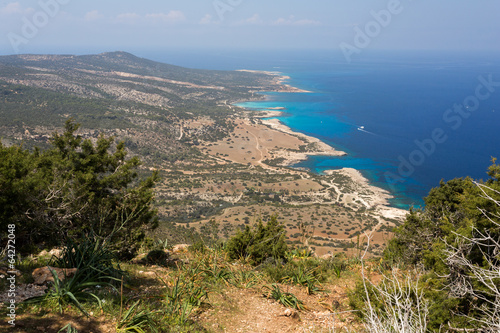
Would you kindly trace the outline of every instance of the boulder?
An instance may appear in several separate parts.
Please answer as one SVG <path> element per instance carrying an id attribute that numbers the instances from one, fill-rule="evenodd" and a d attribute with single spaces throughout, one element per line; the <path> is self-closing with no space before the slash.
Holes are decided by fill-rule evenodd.
<path id="1" fill-rule="evenodd" d="M 331 253 L 327 253 L 319 257 L 321 259 L 330 259 L 334 257 L 335 256 Z"/>
<path id="2" fill-rule="evenodd" d="M 42 285 L 48 282 L 53 282 L 54 278 L 51 272 L 51 270 L 55 271 L 57 276 L 61 280 L 74 276 L 77 271 L 77 268 L 59 268 L 47 266 L 46 267 L 36 268 L 32 273 L 34 280 L 34 284 L 38 285 Z"/>

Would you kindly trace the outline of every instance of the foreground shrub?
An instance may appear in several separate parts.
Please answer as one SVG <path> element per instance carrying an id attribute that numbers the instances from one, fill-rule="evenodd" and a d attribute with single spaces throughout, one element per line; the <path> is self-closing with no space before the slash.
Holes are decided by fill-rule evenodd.
<path id="1" fill-rule="evenodd" d="M 54 134 L 51 139 L 51 149 L 43 151 L 36 149 L 32 152 L 19 147 L 4 147 L 0 142 L 0 233 L 1 245 L 5 247 L 7 225 L 16 225 L 16 246 L 19 253 L 24 254 L 37 251 L 37 247 L 60 246 L 59 242 L 67 236 L 82 242 L 87 234 L 93 234 L 109 244 L 123 258 L 132 258 L 137 250 L 147 228 L 157 227 L 157 213 L 153 205 L 154 193 L 153 189 L 158 176 L 156 172 L 140 183 L 137 170 L 141 162 L 137 157 L 127 158 L 127 153 L 123 142 L 114 145 L 113 138 L 100 137 L 95 143 L 76 134 L 79 125 L 70 120 L 66 122 L 64 134 Z"/>
<path id="2" fill-rule="evenodd" d="M 498 291 L 499 282 L 498 269 L 500 242 L 500 216 L 499 212 L 500 192 L 500 166 L 494 160 L 487 173 L 490 178 L 485 181 L 474 181 L 469 178 L 451 180 L 447 182 L 442 181 L 438 187 L 431 190 L 425 200 L 425 208 L 417 211 L 411 210 L 404 223 L 395 230 L 394 238 L 389 241 L 384 253 L 389 263 L 400 262 L 403 267 L 422 267 L 428 273 L 421 279 L 425 298 L 430 301 L 428 317 L 429 321 L 428 326 L 430 330 L 439 331 L 444 324 L 456 330 L 493 328 L 497 332 L 500 325 L 497 319 L 500 313 L 500 297 Z"/>
<path id="3" fill-rule="evenodd" d="M 157 325 L 152 318 L 151 313 L 145 310 L 139 310 L 140 301 L 136 301 L 121 317 L 118 322 L 116 326 L 117 332 L 120 333 L 134 332 L 139 333 L 151 332 L 154 333 L 158 332 L 156 327 Z"/>
<path id="4" fill-rule="evenodd" d="M 240 231 L 237 235 L 231 238 L 227 243 L 226 250 L 231 259 L 244 259 L 249 260 L 252 264 L 257 265 L 261 263 L 268 258 L 285 259 L 287 251 L 286 236 L 284 225 L 278 221 L 277 216 L 273 215 L 264 226 L 261 219 L 253 229 L 247 226 L 244 231 Z"/>
<path id="5" fill-rule="evenodd" d="M 363 311 L 365 326 L 368 332 L 378 333 L 383 332 L 403 332 L 426 333 L 427 329 L 429 308 L 422 291 L 419 287 L 419 273 L 403 276 L 393 269 L 391 276 L 386 276 L 378 286 L 372 284 L 366 279 L 363 280 L 365 294 Z M 366 284 L 371 284 L 370 292 Z"/>

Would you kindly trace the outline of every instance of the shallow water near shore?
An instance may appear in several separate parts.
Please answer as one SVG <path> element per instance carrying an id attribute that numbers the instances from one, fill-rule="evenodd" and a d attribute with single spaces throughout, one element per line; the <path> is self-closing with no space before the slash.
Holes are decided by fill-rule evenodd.
<path id="1" fill-rule="evenodd" d="M 237 58 L 238 53 L 208 56 L 209 64 L 178 63 L 190 67 L 229 69 L 252 69 L 278 71 L 291 78 L 287 83 L 312 93 L 265 93 L 266 101 L 239 103 L 242 107 L 259 110 L 280 107 L 287 108 L 278 119 L 293 130 L 315 137 L 349 154 L 343 157 L 314 156 L 296 165 L 321 174 L 324 170 L 348 167 L 357 169 L 375 185 L 387 189 L 395 196 L 390 204 L 403 208 L 423 204 L 422 199 L 432 187 L 438 186 L 441 179 L 470 176 L 476 179 L 487 179 L 486 172 L 493 156 L 500 156 L 500 130 L 500 84 L 500 59 L 491 55 L 412 53 L 401 54 L 387 53 L 362 54 L 359 59 L 349 64 L 344 59 L 336 58 L 324 51 L 304 53 L 282 52 L 256 52 Z M 464 109 L 463 116 L 447 112 L 457 104 L 462 104 L 469 97 L 475 95 L 477 87 L 486 80 L 494 83 L 480 91 L 489 95 L 483 98 L 474 112 Z M 437 129 L 440 133 L 439 140 L 435 140 L 434 134 Z"/>

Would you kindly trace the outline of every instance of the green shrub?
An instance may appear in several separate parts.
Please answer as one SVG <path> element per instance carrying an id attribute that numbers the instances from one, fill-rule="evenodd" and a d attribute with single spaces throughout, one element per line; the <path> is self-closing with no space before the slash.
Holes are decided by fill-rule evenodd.
<path id="1" fill-rule="evenodd" d="M 0 224 L 0 245 L 4 246 L 8 224 L 16 224 L 16 247 L 21 254 L 36 252 L 38 247 L 59 246 L 60 240 L 68 236 L 78 241 L 83 241 L 88 234 L 92 234 L 109 243 L 121 258 L 133 258 L 148 228 L 155 228 L 158 223 L 157 212 L 153 206 L 154 196 L 153 188 L 158 178 L 157 171 L 140 183 L 137 170 L 141 163 L 138 157 L 128 158 L 124 143 L 113 144 L 113 138 L 99 137 L 95 143 L 76 134 L 79 125 L 68 119 L 63 134 L 54 133 L 50 140 L 51 150 L 34 149 L 33 153 L 20 147 L 4 147 L 0 142 Z"/>
<path id="2" fill-rule="evenodd" d="M 250 227 L 246 226 L 245 230 L 240 232 L 229 240 L 226 247 L 226 251 L 231 259 L 248 259 L 252 264 L 257 265 L 261 263 L 265 260 L 270 257 L 278 259 L 285 259 L 287 250 L 285 226 L 278 220 L 276 215 L 270 217 L 265 226 L 260 219 L 255 228 L 251 229 Z"/>
<path id="3" fill-rule="evenodd" d="M 266 287 L 270 292 L 264 295 L 266 298 L 273 299 L 277 301 L 286 307 L 290 307 L 298 310 L 302 310 L 305 308 L 303 302 L 299 300 L 296 296 L 291 293 L 287 292 L 282 292 L 280 288 L 277 284 L 272 284 L 271 287 Z"/>
<path id="4" fill-rule="evenodd" d="M 469 286 L 473 289 L 478 289 L 481 295 L 485 294 L 472 278 L 470 272 L 458 265 L 456 259 L 447 257 L 447 249 L 460 249 L 463 259 L 473 266 L 488 269 L 498 261 L 498 254 L 488 239 L 495 240 L 500 239 L 498 204 L 500 200 L 500 178 L 498 178 L 500 167 L 493 158 L 493 164 L 487 173 L 491 178 L 486 181 L 476 182 L 469 178 L 457 178 L 447 182 L 441 181 L 439 187 L 433 188 L 425 199 L 425 208 L 418 210 L 411 210 L 403 224 L 395 229 L 393 238 L 389 241 L 384 253 L 387 265 L 398 263 L 403 267 L 423 267 L 427 273 L 420 281 L 425 299 L 430 300 L 429 313 L 429 328 L 436 331 L 443 325 L 452 326 L 458 329 L 471 328 L 464 318 L 477 316 L 476 309 L 488 309 L 493 312 L 497 303 L 491 299 L 484 301 L 479 297 L 471 297 L 464 292 L 464 286 Z M 481 239 L 480 243 L 472 243 L 471 239 Z"/>
<path id="5" fill-rule="evenodd" d="M 73 327 L 71 323 L 69 323 L 58 331 L 58 333 L 78 333 L 78 331 L 77 329 Z"/>
<path id="6" fill-rule="evenodd" d="M 308 294 L 314 294 L 323 291 L 319 286 L 320 280 L 324 280 L 325 277 L 319 273 L 321 266 L 317 265 L 308 265 L 309 260 L 297 262 L 293 261 L 283 264 L 263 264 L 262 269 L 269 277 L 271 281 L 278 283 L 285 283 L 297 285 L 305 287 Z"/>
<path id="7" fill-rule="evenodd" d="M 166 291 L 164 301 L 164 313 L 174 322 L 180 324 L 185 324 L 194 309 L 201 306 L 208 297 L 208 293 L 202 286 L 198 285 L 193 281 L 187 281 L 183 278 L 181 283 L 181 277 L 177 277 L 173 286 L 169 287 L 166 283 Z"/>

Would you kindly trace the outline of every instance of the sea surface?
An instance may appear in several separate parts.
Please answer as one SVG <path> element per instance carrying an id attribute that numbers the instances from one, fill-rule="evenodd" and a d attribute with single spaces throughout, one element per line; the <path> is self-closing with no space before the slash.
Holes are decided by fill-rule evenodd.
<path id="1" fill-rule="evenodd" d="M 337 54 L 325 50 L 317 51 L 198 51 L 192 50 L 180 52 L 148 52 L 141 55 L 155 60 L 187 67 L 224 70 L 247 69 L 278 71 L 290 77 L 288 84 L 310 91 L 310 93 L 264 93 L 265 101 L 239 103 L 238 105 L 251 109 L 260 110 L 272 107 L 285 107 L 285 113 L 277 119 L 294 130 L 319 138 L 332 146 L 349 154 L 344 157 L 315 156 L 295 166 L 307 168 L 313 172 L 321 173 L 325 170 L 347 167 L 358 169 L 375 185 L 389 190 L 394 196 L 393 205 L 404 208 L 421 205 L 430 189 L 439 185 L 440 180 L 469 176 L 475 179 L 488 179 L 486 172 L 493 156 L 500 157 L 500 56 L 487 54 L 418 52 L 365 52 L 350 63 Z"/>

